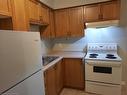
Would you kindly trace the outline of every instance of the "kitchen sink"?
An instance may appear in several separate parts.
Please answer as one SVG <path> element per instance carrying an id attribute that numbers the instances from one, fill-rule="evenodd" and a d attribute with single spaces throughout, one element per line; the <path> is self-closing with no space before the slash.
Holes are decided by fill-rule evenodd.
<path id="1" fill-rule="evenodd" d="M 58 56 L 42 56 L 42 62 L 43 66 L 46 66 L 47 65 L 51 62 L 60 57 Z"/>

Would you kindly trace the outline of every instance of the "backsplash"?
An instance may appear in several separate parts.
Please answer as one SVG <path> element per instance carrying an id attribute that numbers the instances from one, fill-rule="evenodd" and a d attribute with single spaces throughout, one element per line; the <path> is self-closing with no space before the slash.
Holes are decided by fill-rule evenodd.
<path id="1" fill-rule="evenodd" d="M 45 39 L 41 38 L 41 40 L 42 44 L 41 42 L 42 50 L 42 55 L 44 55 L 48 53 L 51 49 L 53 45 L 54 44 L 52 44 L 50 39 Z M 35 25 L 31 25 L 30 27 L 30 31 L 35 32 L 39 32 L 39 26 Z"/>

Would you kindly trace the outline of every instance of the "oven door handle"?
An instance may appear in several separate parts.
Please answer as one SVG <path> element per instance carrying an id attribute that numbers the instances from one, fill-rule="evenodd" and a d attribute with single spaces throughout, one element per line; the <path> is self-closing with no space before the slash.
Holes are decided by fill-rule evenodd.
<path id="1" fill-rule="evenodd" d="M 120 63 L 114 64 L 113 62 L 112 64 L 106 63 L 100 63 L 88 62 L 84 62 L 87 64 L 92 66 L 96 66 L 109 67 L 120 67 L 122 65 Z"/>
<path id="2" fill-rule="evenodd" d="M 88 62 L 84 62 L 89 65 L 96 66 L 98 64 L 94 63 L 90 62 L 91 63 Z"/>

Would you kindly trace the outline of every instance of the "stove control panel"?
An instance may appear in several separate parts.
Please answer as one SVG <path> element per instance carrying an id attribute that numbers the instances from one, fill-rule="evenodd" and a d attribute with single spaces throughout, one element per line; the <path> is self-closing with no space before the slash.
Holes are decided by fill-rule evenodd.
<path id="1" fill-rule="evenodd" d="M 88 48 L 87 46 L 88 51 L 92 50 L 96 51 L 100 50 L 99 51 L 101 50 L 106 51 L 104 50 L 108 51 L 106 50 L 111 51 L 117 51 L 117 44 L 115 43 L 88 43 Z"/>

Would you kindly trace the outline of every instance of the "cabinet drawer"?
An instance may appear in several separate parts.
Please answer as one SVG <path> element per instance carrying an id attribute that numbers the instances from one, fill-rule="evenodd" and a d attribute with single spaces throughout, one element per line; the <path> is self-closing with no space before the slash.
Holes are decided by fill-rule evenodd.
<path id="1" fill-rule="evenodd" d="M 86 92 L 94 93 L 104 95 L 114 95 L 115 92 L 115 95 L 121 95 L 121 85 L 117 85 L 107 84 L 94 82 L 86 81 L 86 87 L 85 85 L 86 89 L 85 87 Z"/>

